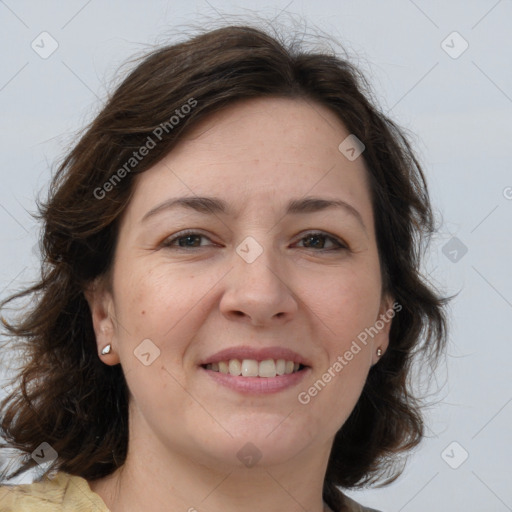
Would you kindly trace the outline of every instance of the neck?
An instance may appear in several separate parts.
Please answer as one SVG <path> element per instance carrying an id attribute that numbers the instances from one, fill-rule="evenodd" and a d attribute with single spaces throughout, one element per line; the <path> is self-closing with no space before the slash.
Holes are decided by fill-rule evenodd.
<path id="1" fill-rule="evenodd" d="M 331 446 L 311 445 L 285 463 L 278 465 L 245 467 L 198 463 L 185 454 L 170 450 L 155 440 L 134 434 L 130 439 L 127 457 L 124 465 L 110 476 L 90 482 L 91 489 L 100 496 L 112 512 L 128 512 L 146 510 L 157 512 L 180 510 L 191 512 L 206 510 L 210 512 L 229 512 L 234 511 L 254 512 L 264 510 L 271 512 L 303 512 L 307 510 L 313 512 L 322 512 L 326 511 L 322 498 L 323 482 Z"/>

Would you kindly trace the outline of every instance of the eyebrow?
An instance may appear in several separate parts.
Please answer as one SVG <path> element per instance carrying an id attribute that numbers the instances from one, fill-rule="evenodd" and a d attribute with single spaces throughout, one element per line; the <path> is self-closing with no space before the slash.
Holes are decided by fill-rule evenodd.
<path id="1" fill-rule="evenodd" d="M 213 197 L 185 196 L 186 197 L 171 198 L 156 206 L 147 212 L 141 220 L 143 222 L 161 212 L 176 208 L 181 208 L 193 210 L 200 213 L 212 215 L 219 214 L 231 215 L 232 211 L 224 200 Z M 312 213 L 318 212 L 334 208 L 340 208 L 355 218 L 361 225 L 367 235 L 367 230 L 361 215 L 358 210 L 348 203 L 340 199 L 328 199 L 317 197 L 306 197 L 304 198 L 290 200 L 285 209 L 285 215 L 292 215 Z"/>

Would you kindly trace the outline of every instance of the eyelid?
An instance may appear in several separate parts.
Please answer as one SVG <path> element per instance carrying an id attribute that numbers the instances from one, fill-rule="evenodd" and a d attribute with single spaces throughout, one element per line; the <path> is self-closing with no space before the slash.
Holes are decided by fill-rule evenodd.
<path id="1" fill-rule="evenodd" d="M 342 239 L 325 231 L 319 230 L 313 230 L 315 229 L 301 233 L 298 242 L 309 236 L 319 235 L 327 239 L 329 239 L 333 242 L 338 246 L 333 249 L 320 249 L 315 252 L 320 252 L 324 251 L 325 252 L 332 251 L 336 249 L 344 249 L 349 250 L 349 245 Z"/>
<path id="2" fill-rule="evenodd" d="M 325 231 L 312 229 L 301 233 L 297 240 L 299 242 L 309 236 L 319 235 L 327 239 L 329 239 L 337 246 L 330 249 L 311 249 L 315 252 L 329 252 L 337 250 L 350 250 L 349 244 L 342 239 Z M 163 247 L 171 247 L 179 250 L 183 249 L 184 250 L 197 249 L 204 246 L 201 245 L 197 247 L 183 247 L 171 245 L 181 238 L 193 235 L 197 235 L 211 241 L 210 237 L 203 233 L 198 229 L 186 229 L 172 235 L 164 240 L 161 245 Z M 308 249 L 307 247 L 302 249 Z"/>
<path id="3" fill-rule="evenodd" d="M 166 247 L 173 247 L 177 249 L 188 249 L 184 247 L 174 246 L 170 246 L 175 242 L 181 238 L 184 238 L 188 236 L 194 235 L 198 235 L 202 237 L 211 241 L 210 237 L 203 233 L 198 229 L 185 229 L 167 237 L 161 244 L 161 246 Z"/>

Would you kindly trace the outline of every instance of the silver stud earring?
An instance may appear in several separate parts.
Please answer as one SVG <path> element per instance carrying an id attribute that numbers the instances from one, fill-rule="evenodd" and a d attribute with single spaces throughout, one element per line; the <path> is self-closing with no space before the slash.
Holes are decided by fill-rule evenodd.
<path id="1" fill-rule="evenodd" d="M 101 354 L 104 355 L 109 354 L 111 351 L 111 345 L 109 344 L 102 349 Z"/>
<path id="2" fill-rule="evenodd" d="M 376 353 L 378 357 L 381 357 L 382 356 L 382 352 L 381 348 L 378 348 Z"/>

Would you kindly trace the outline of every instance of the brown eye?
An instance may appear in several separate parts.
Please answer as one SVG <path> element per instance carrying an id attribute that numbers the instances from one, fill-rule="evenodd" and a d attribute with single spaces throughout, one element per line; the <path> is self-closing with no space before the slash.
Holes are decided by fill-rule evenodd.
<path id="1" fill-rule="evenodd" d="M 324 233 L 320 232 L 312 232 L 314 233 L 309 233 L 300 240 L 305 242 L 305 248 L 309 248 L 316 249 L 323 251 L 339 250 L 348 248 L 347 246 L 339 241 L 335 238 Z M 328 244 L 329 242 L 335 246 L 330 248 L 325 248 L 326 242 L 326 240 Z"/>

